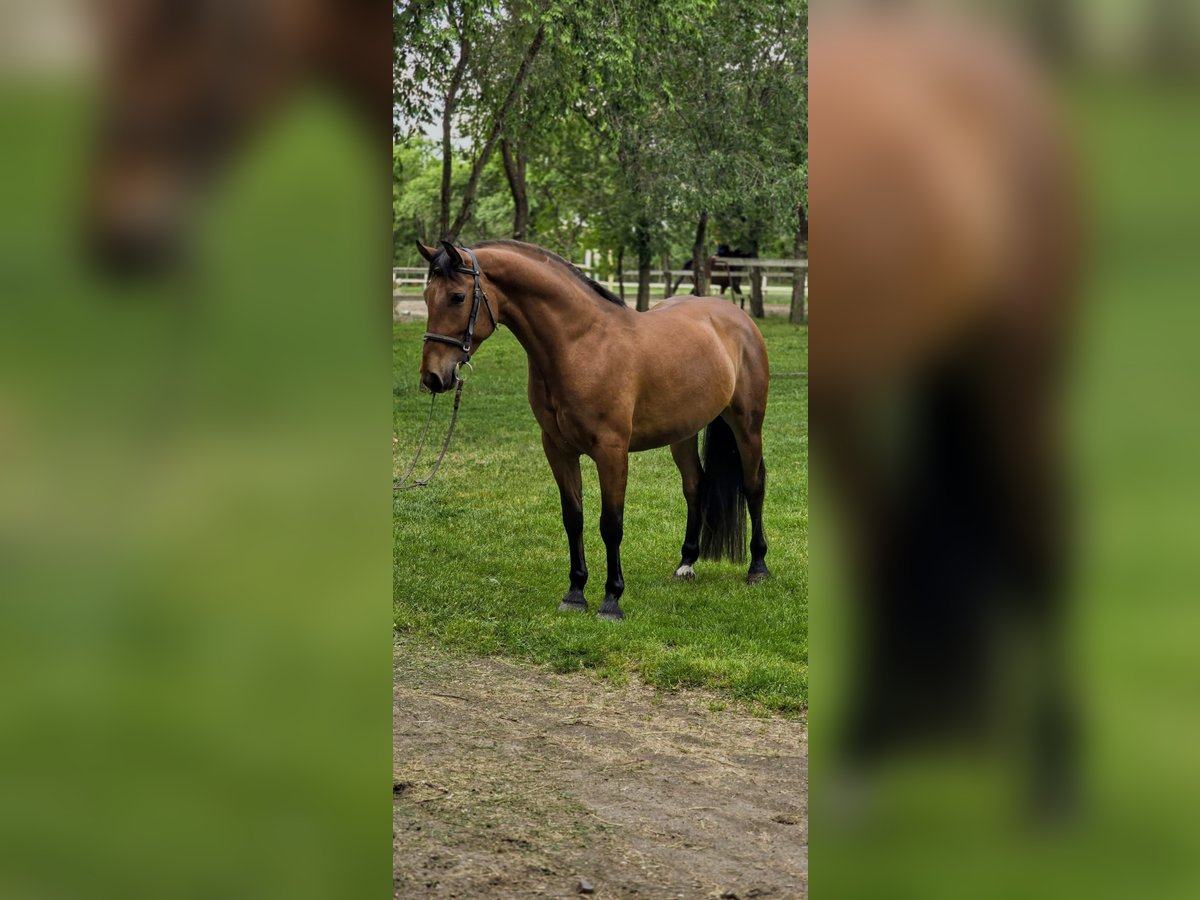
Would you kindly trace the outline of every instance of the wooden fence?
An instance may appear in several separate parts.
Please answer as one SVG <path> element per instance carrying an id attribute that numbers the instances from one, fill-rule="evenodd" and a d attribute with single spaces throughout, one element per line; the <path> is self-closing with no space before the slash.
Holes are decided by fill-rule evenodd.
<path id="1" fill-rule="evenodd" d="M 794 278 L 807 278 L 808 259 L 770 259 L 719 257 L 713 259 L 711 277 L 728 273 L 742 278 L 741 291 L 749 296 L 749 269 L 762 271 L 764 299 L 768 302 L 774 301 L 789 302 Z M 417 297 L 421 295 L 428 271 L 427 267 L 397 267 L 392 269 L 393 295 Z M 688 269 L 675 269 L 667 272 L 652 269 L 650 287 L 652 299 L 662 297 L 666 287 L 672 287 L 680 279 L 684 279 L 678 288 L 685 293 L 690 291 L 692 271 Z M 580 264 L 580 270 L 597 279 L 610 290 L 617 291 L 618 286 L 614 272 L 606 279 L 599 279 L 597 269 Z M 631 303 L 636 295 L 637 271 L 624 272 L 626 300 Z M 672 284 L 664 285 L 664 275 L 670 278 Z"/>

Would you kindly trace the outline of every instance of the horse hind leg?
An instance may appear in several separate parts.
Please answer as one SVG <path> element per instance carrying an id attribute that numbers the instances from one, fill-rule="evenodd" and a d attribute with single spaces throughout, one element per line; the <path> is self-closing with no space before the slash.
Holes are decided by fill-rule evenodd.
<path id="1" fill-rule="evenodd" d="M 681 475 L 683 492 L 687 509 L 685 535 L 681 551 L 681 560 L 674 573 L 675 579 L 690 580 L 695 577 L 694 565 L 699 557 L 699 536 L 701 520 L 699 498 L 702 470 L 698 447 L 698 435 L 694 435 L 689 438 L 671 445 L 671 453 Z"/>
<path id="2" fill-rule="evenodd" d="M 766 471 L 762 447 L 762 425 L 764 410 L 756 408 L 746 409 L 731 407 L 724 416 L 734 435 L 742 465 L 743 487 L 751 523 L 750 560 L 747 582 L 753 584 L 767 579 L 771 574 L 765 562 L 765 558 L 768 548 L 763 525 L 763 506 L 765 495 Z"/>

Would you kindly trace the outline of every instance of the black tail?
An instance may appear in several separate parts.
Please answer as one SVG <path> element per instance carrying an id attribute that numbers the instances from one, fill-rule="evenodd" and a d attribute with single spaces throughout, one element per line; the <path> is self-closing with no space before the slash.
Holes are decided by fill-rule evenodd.
<path id="1" fill-rule="evenodd" d="M 706 427 L 703 452 L 703 474 L 701 479 L 699 500 L 701 513 L 700 554 L 701 559 L 727 559 L 740 563 L 745 560 L 747 508 L 744 488 L 741 458 L 731 429 L 721 418 L 717 418 Z"/>

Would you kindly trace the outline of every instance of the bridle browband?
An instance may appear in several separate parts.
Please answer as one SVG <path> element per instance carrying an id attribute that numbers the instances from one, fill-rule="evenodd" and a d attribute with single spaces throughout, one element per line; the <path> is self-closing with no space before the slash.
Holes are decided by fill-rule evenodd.
<path id="1" fill-rule="evenodd" d="M 469 363 L 473 350 L 474 330 L 481 305 L 486 307 L 494 329 L 499 326 L 481 282 L 481 271 L 475 252 L 464 247 L 460 250 L 470 258 L 472 266 L 468 267 L 464 265 L 456 267 L 455 271 L 473 276 L 473 300 L 465 334 L 460 338 L 428 332 L 424 334 L 424 342 L 439 342 L 458 347 L 466 355 L 462 363 Z"/>

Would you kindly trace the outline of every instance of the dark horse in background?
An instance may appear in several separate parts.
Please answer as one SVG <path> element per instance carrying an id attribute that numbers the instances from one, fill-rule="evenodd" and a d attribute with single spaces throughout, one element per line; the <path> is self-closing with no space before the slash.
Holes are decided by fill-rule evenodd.
<path id="1" fill-rule="evenodd" d="M 514 241 L 486 241 L 472 248 L 418 246 L 430 266 L 424 297 L 430 315 L 420 370 L 422 384 L 435 394 L 455 387 L 460 366 L 501 325 L 508 327 L 529 356 L 528 399 L 542 433 L 542 445 L 560 492 L 562 518 L 570 549 L 569 589 L 559 605 L 563 611 L 587 611 L 584 589 L 589 577 L 584 554 L 581 455 L 596 462 L 600 492 L 600 531 L 608 557 L 605 595 L 597 615 L 608 620 L 624 617 L 619 603 L 624 587 L 620 556 L 629 453 L 668 445 L 680 473 L 687 510 L 685 533 L 675 578 L 692 579 L 698 558 L 744 560 L 747 509 L 751 524 L 749 584 L 768 577 L 762 515 L 766 475 L 761 437 L 769 384 L 767 351 L 760 331 L 745 313 L 716 298 L 669 298 L 647 312 L 637 312 L 563 259 L 543 248 Z M 703 463 L 697 440 L 701 431 L 705 433 Z"/>
<path id="2" fill-rule="evenodd" d="M 101 91 L 96 138 L 88 175 L 85 221 L 87 243 L 96 261 L 106 269 L 122 272 L 144 271 L 168 266 L 181 250 L 197 201 L 234 154 L 302 86 L 315 80 L 334 86 L 377 129 L 379 139 L 391 128 L 390 97 L 391 34 L 387 4 L 378 0 L 125 0 L 98 4 L 97 17 L 101 49 Z"/>
<path id="3" fill-rule="evenodd" d="M 741 308 L 745 309 L 745 296 L 741 290 L 741 280 L 747 268 L 742 266 L 729 267 L 718 264 L 717 260 L 725 258 L 757 258 L 757 254 L 731 248 L 723 243 L 718 245 L 715 256 L 708 256 L 705 261 L 705 275 L 711 287 L 718 288 L 722 297 L 727 289 L 731 289 L 731 297 L 739 301 Z M 674 284 L 670 293 L 676 295 L 680 284 L 689 276 L 681 276 Z M 688 259 L 682 268 L 690 271 L 693 267 L 693 260 Z"/>

